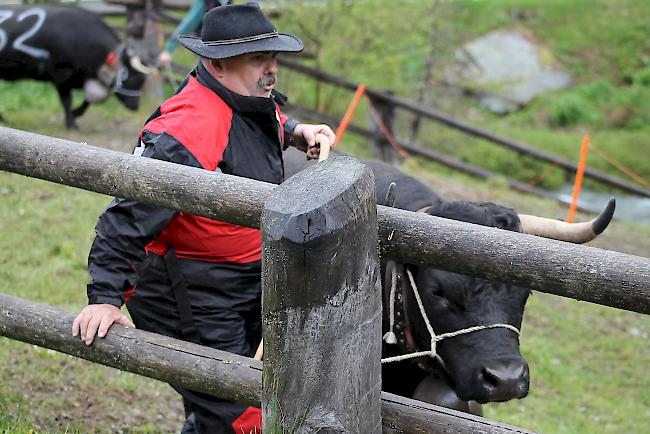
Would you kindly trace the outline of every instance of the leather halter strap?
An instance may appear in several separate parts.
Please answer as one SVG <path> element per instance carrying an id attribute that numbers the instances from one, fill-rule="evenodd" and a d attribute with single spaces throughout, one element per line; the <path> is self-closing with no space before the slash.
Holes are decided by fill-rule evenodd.
<path id="1" fill-rule="evenodd" d="M 408 314 L 408 300 L 406 296 L 404 287 L 405 283 L 405 265 L 396 261 L 390 259 L 386 261 L 386 268 L 384 286 L 384 303 L 388 306 L 390 302 L 391 280 L 392 273 L 395 273 L 397 278 L 394 299 L 394 305 L 395 323 L 393 328 L 399 349 L 402 354 L 408 354 L 421 351 L 416 344 Z M 430 373 L 434 371 L 434 359 L 427 357 L 419 357 L 412 360 L 419 368 Z"/>
<path id="2" fill-rule="evenodd" d="M 390 305 L 390 295 L 392 283 L 392 274 L 396 273 L 396 283 L 394 303 L 395 324 L 393 328 L 399 349 L 402 354 L 407 354 L 420 352 L 420 348 L 416 344 L 408 314 L 408 300 L 406 296 L 404 288 L 405 282 L 405 264 L 390 259 L 386 261 L 386 272 L 384 286 L 384 301 L 385 305 Z M 428 372 L 432 372 L 435 370 L 434 359 L 421 357 L 411 360 L 421 369 Z M 417 211 L 419 213 L 425 213 L 433 206 L 429 205 L 422 208 Z"/>

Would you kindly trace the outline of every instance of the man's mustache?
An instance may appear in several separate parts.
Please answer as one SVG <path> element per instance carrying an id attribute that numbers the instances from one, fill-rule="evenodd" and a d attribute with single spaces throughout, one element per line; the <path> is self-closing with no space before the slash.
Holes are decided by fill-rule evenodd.
<path id="1" fill-rule="evenodd" d="M 268 86 L 273 85 L 275 84 L 276 80 L 276 79 L 275 75 L 271 74 L 264 76 L 258 80 L 257 86 L 259 90 L 261 90 Z"/>

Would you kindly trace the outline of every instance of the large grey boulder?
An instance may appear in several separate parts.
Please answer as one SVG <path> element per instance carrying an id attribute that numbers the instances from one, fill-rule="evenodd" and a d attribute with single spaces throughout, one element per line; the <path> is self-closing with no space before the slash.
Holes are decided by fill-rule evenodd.
<path id="1" fill-rule="evenodd" d="M 549 90 L 567 87 L 572 83 L 570 77 L 557 66 L 550 51 L 537 42 L 529 32 L 517 29 L 495 31 L 467 43 L 456 51 L 456 62 L 447 75 L 448 80 L 454 85 L 467 89 L 478 95 L 482 103 L 495 113 L 506 113 L 512 111 L 526 104 L 536 96 Z"/>

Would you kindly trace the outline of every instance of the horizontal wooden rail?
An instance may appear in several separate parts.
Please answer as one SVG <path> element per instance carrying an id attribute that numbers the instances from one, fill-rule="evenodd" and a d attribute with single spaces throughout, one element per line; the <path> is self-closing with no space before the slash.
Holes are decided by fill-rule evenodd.
<path id="1" fill-rule="evenodd" d="M 516 191 L 532 194 L 537 196 L 556 201 L 563 204 L 567 204 L 567 202 L 546 190 L 538 188 L 529 184 L 506 177 L 439 152 L 430 149 L 407 143 L 403 140 L 398 139 L 399 145 L 411 154 L 419 156 L 481 179 L 485 180 L 499 178 L 505 179 L 509 188 Z M 286 110 L 300 117 L 306 117 L 311 120 L 327 123 L 330 125 L 338 125 L 339 119 L 315 111 L 304 107 L 288 104 Z M 375 139 L 384 137 L 379 133 L 368 129 L 355 124 L 348 124 L 348 130 L 352 133 Z M 583 212 L 598 213 L 601 210 L 594 210 L 578 205 L 577 209 Z"/>
<path id="2" fill-rule="evenodd" d="M 81 1 L 76 5 L 82 8 L 104 17 L 111 16 L 126 16 L 126 8 L 124 5 L 112 4 L 108 4 L 104 2 L 95 1 L 91 2 L 85 1 Z"/>
<path id="3" fill-rule="evenodd" d="M 179 10 L 188 10 L 192 5 L 194 3 L 193 0 L 163 0 L 162 5 L 164 9 Z M 104 0 L 107 4 L 121 5 L 128 6 L 145 7 L 147 3 L 145 0 Z"/>
<path id="4" fill-rule="evenodd" d="M 436 121 L 463 132 L 492 142 L 506 147 L 528 156 L 557 165 L 567 171 L 574 173 L 576 169 L 576 164 L 561 158 L 533 148 L 520 142 L 500 136 L 487 130 L 470 125 L 443 113 L 436 111 L 403 98 L 398 97 L 390 93 L 366 88 L 366 93 L 371 97 L 386 103 L 391 104 Z M 337 76 L 308 66 L 286 57 L 279 56 L 278 63 L 290 69 L 303 73 L 319 80 L 351 90 L 356 90 L 359 84 Z M 635 194 L 650 197 L 650 189 L 609 175 L 594 169 L 587 168 L 584 173 L 587 177 Z"/>
<path id="5" fill-rule="evenodd" d="M 71 328 L 75 315 L 57 308 L 6 295 L 0 293 L 0 336 L 40 346 L 98 363 L 234 401 L 259 407 L 262 390 L 262 362 L 252 359 L 137 329 L 129 329 L 114 324 L 105 338 L 96 340 L 88 347 L 80 338 L 71 336 Z M 500 434 L 531 433 L 526 430 L 478 417 L 382 392 L 382 413 L 384 426 L 393 432 L 404 433 L 439 433 L 443 434 L 470 433 Z"/>
<path id="6" fill-rule="evenodd" d="M 379 240 L 382 254 L 415 264 L 432 266 L 453 272 L 513 283 L 541 291 L 643 313 L 650 314 L 650 259 L 642 257 L 578 245 L 401 210 L 378 206 Z M 253 180 L 97 148 L 83 144 L 8 128 L 0 126 L 0 169 L 119 197 L 123 197 L 258 229 L 263 205 L 274 185 Z"/>

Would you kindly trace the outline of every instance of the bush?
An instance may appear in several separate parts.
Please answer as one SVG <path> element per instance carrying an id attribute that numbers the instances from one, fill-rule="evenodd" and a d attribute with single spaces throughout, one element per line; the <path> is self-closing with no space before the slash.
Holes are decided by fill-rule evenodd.
<path id="1" fill-rule="evenodd" d="M 633 76 L 633 83 L 638 86 L 646 87 L 650 87 L 650 65 L 647 65 L 646 67 L 637 72 Z"/>
<path id="2" fill-rule="evenodd" d="M 591 123 L 597 123 L 598 116 L 594 109 L 593 104 L 585 97 L 577 93 L 567 93 L 556 97 L 550 104 L 549 109 L 549 122 L 552 127 L 570 127 L 580 124 Z"/>

